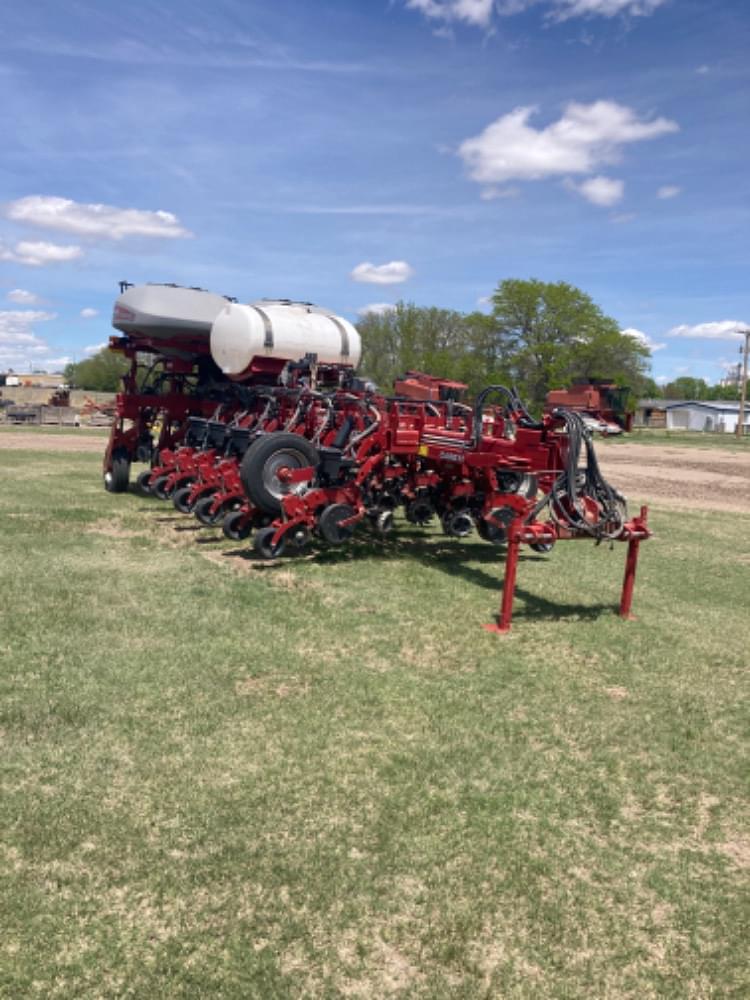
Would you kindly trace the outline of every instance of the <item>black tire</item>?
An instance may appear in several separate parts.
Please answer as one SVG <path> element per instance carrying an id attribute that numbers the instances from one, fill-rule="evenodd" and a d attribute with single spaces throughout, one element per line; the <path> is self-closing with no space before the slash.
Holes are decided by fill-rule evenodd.
<path id="1" fill-rule="evenodd" d="M 111 457 L 111 468 L 104 473 L 104 486 L 107 491 L 113 493 L 122 493 L 128 491 L 131 464 L 129 452 L 123 447 L 118 447 L 113 450 Z"/>
<path id="2" fill-rule="evenodd" d="M 468 510 L 463 509 L 447 511 L 441 518 L 442 529 L 444 533 L 452 537 L 465 538 L 471 534 L 474 528 L 474 521 Z"/>
<path id="3" fill-rule="evenodd" d="M 251 524 L 248 516 L 244 511 L 232 511 L 224 517 L 222 524 L 222 530 L 225 536 L 229 539 L 236 542 L 242 541 L 248 538 L 251 533 Z"/>
<path id="4" fill-rule="evenodd" d="M 190 494 L 193 492 L 191 486 L 184 486 L 174 491 L 172 495 L 172 501 L 175 509 L 182 513 L 187 514 L 191 513 L 193 508 L 189 501 Z"/>
<path id="5" fill-rule="evenodd" d="M 283 537 L 277 545 L 273 546 L 271 542 L 276 530 L 273 526 L 268 526 L 257 531 L 254 540 L 254 548 L 257 554 L 263 558 L 269 560 L 275 559 L 282 555 L 285 545 L 285 541 Z"/>
<path id="6" fill-rule="evenodd" d="M 152 482 L 150 489 L 151 494 L 162 500 L 168 500 L 171 491 L 167 490 L 166 485 L 169 477 L 166 475 L 162 475 Z"/>
<path id="7" fill-rule="evenodd" d="M 277 472 L 284 466 L 294 468 L 315 467 L 318 463 L 318 454 L 311 442 L 298 435 L 285 432 L 274 432 L 257 439 L 246 451 L 240 466 L 240 474 L 244 489 L 254 505 L 266 513 L 277 515 L 281 513 L 281 500 L 285 494 L 303 489 L 307 484 L 285 485 L 278 479 Z"/>
<path id="8" fill-rule="evenodd" d="M 152 473 L 151 469 L 141 471 L 136 480 L 136 487 L 142 494 L 151 495 L 151 490 L 150 481 Z"/>
<path id="9" fill-rule="evenodd" d="M 355 515 L 355 510 L 348 504 L 336 503 L 326 507 L 319 518 L 318 529 L 321 536 L 331 545 L 341 545 L 350 539 L 354 531 L 354 526 L 341 527 L 341 522 Z"/>
<path id="10" fill-rule="evenodd" d="M 547 554 L 551 551 L 554 546 L 554 542 L 543 542 L 541 543 L 531 543 L 530 548 L 534 551 L 541 554 Z"/>
<path id="11" fill-rule="evenodd" d="M 214 495 L 209 495 L 200 498 L 195 504 L 193 508 L 193 512 L 197 519 L 205 526 L 211 527 L 220 523 L 225 513 L 220 507 L 215 513 L 211 514 L 210 509 L 214 501 Z"/>
<path id="12" fill-rule="evenodd" d="M 503 527 L 495 523 L 488 521 L 483 518 L 479 518 L 476 523 L 477 532 L 482 539 L 494 545 L 501 545 L 505 543 L 507 538 L 507 532 Z"/>
<path id="13" fill-rule="evenodd" d="M 405 510 L 405 514 L 406 518 L 410 523 L 421 526 L 427 525 L 435 516 L 435 510 L 431 502 L 422 498 L 418 498 L 408 503 Z"/>

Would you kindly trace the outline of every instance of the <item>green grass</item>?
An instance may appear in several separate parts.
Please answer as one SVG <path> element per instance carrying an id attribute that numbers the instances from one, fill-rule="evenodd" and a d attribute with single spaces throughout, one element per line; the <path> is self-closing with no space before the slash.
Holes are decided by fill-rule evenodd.
<path id="1" fill-rule="evenodd" d="M 0 434 L 20 432 L 42 434 L 88 436 L 109 437 L 110 427 L 92 427 L 50 424 L 39 425 L 33 424 L 15 424 L 0 422 Z"/>
<path id="2" fill-rule="evenodd" d="M 729 449 L 750 454 L 750 435 L 746 435 L 740 438 L 731 433 L 717 433 L 690 431 L 675 431 L 645 428 L 636 428 L 628 434 L 606 438 L 606 443 L 621 443 L 632 442 L 657 446 L 684 446 L 688 447 Z"/>
<path id="3" fill-rule="evenodd" d="M 562 543 L 549 557 L 523 557 L 513 632 L 503 639 L 480 629 L 498 608 L 502 567 L 497 549 L 405 529 L 385 545 L 369 541 L 269 565 L 155 500 L 103 492 L 97 455 L 0 452 L 2 733 L 0 997 L 160 997 L 694 998 L 747 996 L 747 869 L 750 859 L 747 807 L 748 517 L 655 510 L 656 538 L 643 545 L 632 623 L 615 616 L 625 548 Z"/>

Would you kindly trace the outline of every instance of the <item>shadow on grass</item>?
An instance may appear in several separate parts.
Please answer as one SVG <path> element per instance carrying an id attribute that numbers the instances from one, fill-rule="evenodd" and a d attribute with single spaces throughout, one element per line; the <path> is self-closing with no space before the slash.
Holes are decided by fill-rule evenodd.
<path id="1" fill-rule="evenodd" d="M 460 577 L 470 585 L 494 591 L 499 605 L 504 582 L 505 560 L 505 547 L 486 545 L 462 545 L 459 540 L 439 539 L 421 534 L 417 531 L 400 531 L 396 538 L 355 538 L 340 548 L 320 547 L 315 543 L 302 550 L 289 547 L 281 559 L 270 561 L 264 559 L 254 552 L 251 546 L 223 551 L 225 557 L 252 562 L 261 573 L 271 571 L 299 558 L 325 566 L 333 566 L 364 560 L 379 562 L 410 559 L 454 577 Z M 588 605 L 550 600 L 528 591 L 516 584 L 515 596 L 522 604 L 514 610 L 514 617 L 552 619 L 568 618 L 595 619 L 616 609 L 617 603 L 600 603 Z M 529 562 L 550 562 L 548 557 L 521 551 L 518 564 Z"/>
<path id="2" fill-rule="evenodd" d="M 493 591 L 499 604 L 503 586 L 505 567 L 505 546 L 462 544 L 460 540 L 428 534 L 414 528 L 401 528 L 395 536 L 382 538 L 372 535 L 355 535 L 346 545 L 339 547 L 324 546 L 315 541 L 302 550 L 290 545 L 281 559 L 268 561 L 254 552 L 251 538 L 245 547 L 220 550 L 224 557 L 251 563 L 261 572 L 271 572 L 295 559 L 330 566 L 368 560 L 382 562 L 407 559 L 462 579 L 469 585 Z M 552 619 L 569 618 L 591 620 L 616 610 L 617 602 L 588 605 L 550 600 L 528 591 L 516 584 L 515 597 L 522 604 L 514 609 L 514 618 Z M 212 531 L 195 539 L 198 545 L 216 545 L 223 540 L 221 536 L 177 511 L 165 512 L 153 520 L 180 533 Z M 550 557 L 521 550 L 518 565 L 529 562 L 549 563 Z M 149 506 L 143 511 L 154 514 L 154 507 Z"/>

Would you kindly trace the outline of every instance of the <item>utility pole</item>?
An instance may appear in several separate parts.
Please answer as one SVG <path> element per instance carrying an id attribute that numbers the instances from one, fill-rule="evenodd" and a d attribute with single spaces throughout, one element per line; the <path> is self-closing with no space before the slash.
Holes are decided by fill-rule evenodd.
<path id="1" fill-rule="evenodd" d="M 746 404 L 748 372 L 748 354 L 750 350 L 750 328 L 746 328 L 743 332 L 745 339 L 744 350 L 741 346 L 739 351 L 743 352 L 743 359 L 740 402 L 738 421 L 735 433 L 738 438 L 744 435 L 744 417 Z"/>

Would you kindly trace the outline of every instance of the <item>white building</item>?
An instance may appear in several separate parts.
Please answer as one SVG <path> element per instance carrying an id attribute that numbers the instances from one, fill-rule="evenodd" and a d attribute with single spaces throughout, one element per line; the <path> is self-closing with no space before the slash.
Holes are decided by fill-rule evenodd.
<path id="1" fill-rule="evenodd" d="M 723 401 L 681 401 L 673 402 L 665 401 L 666 419 L 666 429 L 671 430 L 686 430 L 735 433 L 739 418 L 739 402 Z M 750 406 L 745 409 L 743 424 L 745 435 L 750 431 Z"/>

